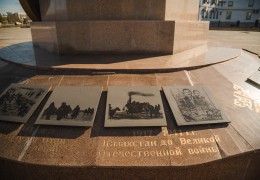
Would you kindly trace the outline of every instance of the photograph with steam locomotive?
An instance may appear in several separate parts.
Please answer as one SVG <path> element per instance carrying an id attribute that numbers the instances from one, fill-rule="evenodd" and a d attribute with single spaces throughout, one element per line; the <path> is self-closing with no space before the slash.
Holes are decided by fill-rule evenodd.
<path id="1" fill-rule="evenodd" d="M 159 119 L 163 118 L 162 109 L 160 103 L 153 103 L 149 102 L 149 97 L 155 96 L 154 94 L 130 91 L 129 93 L 128 91 L 128 98 L 123 106 L 124 107 L 119 107 L 112 104 L 109 104 L 109 119 L 154 119 L 158 118 Z M 143 101 L 139 98 L 141 97 L 147 101 Z"/>

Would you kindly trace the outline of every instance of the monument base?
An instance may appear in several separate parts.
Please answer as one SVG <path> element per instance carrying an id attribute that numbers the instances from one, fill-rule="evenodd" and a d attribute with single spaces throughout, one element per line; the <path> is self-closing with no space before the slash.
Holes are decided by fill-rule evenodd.
<path id="1" fill-rule="evenodd" d="M 197 47 L 202 45 L 206 45 L 208 36 L 208 32 L 209 22 L 183 21 L 60 21 L 58 22 L 33 22 L 31 28 L 33 44 L 56 54 L 141 54 L 164 55 L 168 55 L 180 52 Z"/>

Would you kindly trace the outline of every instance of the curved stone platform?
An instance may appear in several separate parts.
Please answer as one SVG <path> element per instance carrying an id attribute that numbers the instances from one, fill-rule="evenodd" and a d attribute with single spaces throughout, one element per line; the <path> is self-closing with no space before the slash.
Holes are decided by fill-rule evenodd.
<path id="1" fill-rule="evenodd" d="M 189 71 L 180 71 L 169 73 L 137 74 L 91 75 L 67 75 L 60 73 L 55 76 L 55 70 L 49 71 L 43 76 L 41 70 L 37 71 L 12 64 L 6 65 L 0 69 L 0 93 L 11 83 L 20 83 L 56 86 L 100 86 L 104 88 L 94 124 L 92 128 L 45 126 L 33 125 L 43 105 L 44 101 L 26 124 L 9 123 L 0 121 L 0 174 L 5 179 L 58 179 L 84 178 L 109 179 L 196 179 L 255 179 L 259 178 L 260 156 L 260 133 L 259 89 L 245 82 L 246 78 L 255 72 L 260 64 L 259 59 L 242 51 L 241 56 L 229 61 Z M 107 86 L 176 86 L 203 85 L 208 87 L 216 98 L 231 121 L 230 124 L 205 125 L 185 127 L 178 127 L 163 93 L 161 95 L 168 125 L 164 127 L 120 128 L 104 128 L 104 119 L 107 90 Z"/>
<path id="2" fill-rule="evenodd" d="M 212 47 L 202 46 L 189 50 L 173 55 L 158 56 L 146 55 L 72 55 L 63 55 L 61 56 L 53 54 L 43 49 L 33 46 L 31 41 L 12 45 L 0 49 L 0 59 L 4 60 L 4 61 L 17 64 L 28 67 L 39 69 L 66 69 L 81 70 L 102 71 L 123 72 L 121 71 L 134 72 L 139 71 L 144 72 L 153 71 L 162 72 L 196 68 L 202 67 L 226 61 L 239 57 L 241 53 L 240 49 L 216 47 Z"/>
<path id="3" fill-rule="evenodd" d="M 73 56 L 61 56 L 68 61 L 51 61 L 60 56 L 47 56 L 47 52 L 41 49 L 33 48 L 32 44 L 26 34 L 19 34 L 19 45 L 16 38 L 19 31 L 14 34 L 9 34 L 7 40 L 1 42 L 1 57 L 6 63 L 0 62 L 0 93 L 12 83 L 20 83 L 55 86 L 99 86 L 104 88 L 93 128 L 66 127 L 33 125 L 47 99 L 43 102 L 26 124 L 20 124 L 0 121 L 0 179 L 81 179 L 85 178 L 102 179 L 201 179 L 256 179 L 260 176 L 259 172 L 260 162 L 260 118 L 259 88 L 247 83 L 246 79 L 259 68 L 260 62 L 258 57 L 237 49 L 223 48 L 213 50 L 211 54 L 205 55 L 200 54 L 207 47 L 199 47 L 194 51 L 187 51 L 183 54 L 176 54 L 172 60 L 169 56 L 156 57 L 134 56 L 130 59 L 123 56 L 103 56 L 98 57 L 104 61 L 99 67 L 93 59 L 86 69 L 81 70 L 80 65 L 84 63 L 86 56 L 80 56 L 75 59 L 76 64 L 70 65 Z M 221 105 L 231 122 L 230 124 L 223 124 L 182 127 L 178 127 L 163 93 L 161 95 L 168 125 L 164 128 L 158 127 L 136 128 L 104 128 L 104 122 L 105 106 L 108 86 L 186 86 L 188 85 L 203 85 L 208 87 Z M 89 75 L 87 68 L 91 72 L 99 70 L 104 73 L 103 66 L 110 66 L 109 70 L 114 72 L 125 63 L 134 63 L 136 67 L 128 65 L 122 70 L 123 74 L 101 75 Z M 158 63 L 171 68 L 159 70 Z M 230 50 L 232 56 L 227 56 L 226 50 Z M 215 56 L 222 57 L 221 63 Z M 142 74 L 134 73 L 139 69 Z M 112 63 L 117 57 L 119 61 Z M 37 56 L 38 60 L 31 61 Z M 154 67 L 151 62 L 155 63 Z M 227 59 L 223 57 L 231 57 Z"/>

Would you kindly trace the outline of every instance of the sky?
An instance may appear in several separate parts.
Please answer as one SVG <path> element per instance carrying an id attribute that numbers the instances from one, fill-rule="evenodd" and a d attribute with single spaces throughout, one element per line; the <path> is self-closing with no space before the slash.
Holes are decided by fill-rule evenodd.
<path id="1" fill-rule="evenodd" d="M 0 13 L 2 14 L 6 14 L 6 12 L 23 12 L 24 14 L 24 11 L 20 4 L 19 0 L 0 0 Z"/>

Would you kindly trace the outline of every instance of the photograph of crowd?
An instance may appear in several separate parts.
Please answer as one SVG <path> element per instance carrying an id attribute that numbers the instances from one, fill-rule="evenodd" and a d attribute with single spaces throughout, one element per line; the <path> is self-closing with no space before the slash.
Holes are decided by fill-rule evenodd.
<path id="1" fill-rule="evenodd" d="M 45 105 L 36 122 L 36 124 L 52 125 L 73 126 L 92 126 L 95 118 L 96 112 L 97 107 L 100 99 L 101 93 L 101 87 L 85 87 L 65 86 L 61 86 L 55 88 L 52 93 Z"/>
<path id="2" fill-rule="evenodd" d="M 64 120 L 68 119 L 79 120 L 85 121 L 83 120 L 91 120 L 93 115 L 94 115 L 94 108 L 91 108 L 89 107 L 83 110 L 82 111 L 79 105 L 75 105 L 77 106 L 73 108 L 65 102 L 62 102 L 60 106 L 56 107 L 55 102 L 52 102 L 47 109 L 45 109 L 43 113 L 41 118 L 47 120 Z"/>
<path id="3" fill-rule="evenodd" d="M 12 84 L 5 92 L 4 91 L 0 97 L 0 119 L 3 120 L 11 120 L 9 121 L 20 119 L 19 121 L 24 122 L 22 121 L 28 120 L 29 116 L 31 116 L 33 112 L 46 94 L 49 88 L 33 87 L 35 86 Z"/>

